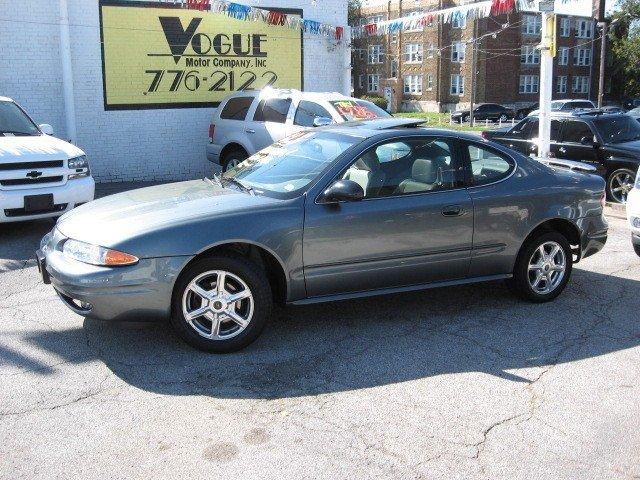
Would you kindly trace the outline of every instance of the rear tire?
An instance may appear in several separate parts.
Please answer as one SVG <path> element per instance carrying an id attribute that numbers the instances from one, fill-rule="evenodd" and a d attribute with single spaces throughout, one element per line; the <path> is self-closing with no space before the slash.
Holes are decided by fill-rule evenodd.
<path id="1" fill-rule="evenodd" d="M 617 203 L 626 203 L 627 195 L 633 186 L 636 174 L 634 171 L 627 168 L 618 168 L 607 176 L 607 197 L 611 200 Z"/>
<path id="2" fill-rule="evenodd" d="M 216 353 L 227 353 L 237 351 L 251 344 L 261 333 L 271 314 L 273 300 L 271 289 L 264 270 L 252 262 L 240 256 L 217 256 L 203 258 L 195 261 L 184 270 L 176 282 L 173 293 L 171 323 L 176 333 L 188 344 L 200 350 Z M 242 298 L 233 301 L 233 296 Z"/>
<path id="3" fill-rule="evenodd" d="M 640 244 L 633 244 L 633 247 L 635 252 L 639 257 L 640 255 Z"/>
<path id="4" fill-rule="evenodd" d="M 508 281 L 510 290 L 523 299 L 537 303 L 547 302 L 556 298 L 564 289 L 571 275 L 573 259 L 570 244 L 564 236 L 556 232 L 546 232 L 529 239 L 522 247 L 517 257 L 513 272 L 513 278 Z"/>
<path id="5" fill-rule="evenodd" d="M 501 116 L 500 114 L 499 121 L 502 122 L 507 122 L 508 120 L 508 116 L 506 114 L 502 114 Z"/>
<path id="6" fill-rule="evenodd" d="M 221 163 L 223 173 L 234 167 L 238 164 L 245 160 L 248 156 L 247 152 L 241 148 L 237 148 L 232 150 L 225 154 Z"/>

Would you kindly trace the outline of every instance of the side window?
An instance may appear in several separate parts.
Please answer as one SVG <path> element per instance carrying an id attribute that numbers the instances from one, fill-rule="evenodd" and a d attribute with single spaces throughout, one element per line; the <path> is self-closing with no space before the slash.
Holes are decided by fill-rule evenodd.
<path id="1" fill-rule="evenodd" d="M 492 183 L 507 177 L 514 168 L 513 162 L 500 154 L 494 151 L 479 145 L 469 144 L 468 151 L 470 159 L 474 185 L 477 186 Z"/>
<path id="2" fill-rule="evenodd" d="M 220 119 L 245 120 L 248 111 L 254 99 L 253 97 L 235 97 L 228 100 L 223 109 L 220 115 Z"/>
<path id="3" fill-rule="evenodd" d="M 332 118 L 328 111 L 317 103 L 303 100 L 298 105 L 294 119 L 294 124 L 305 127 L 314 127 L 314 119 L 319 117 Z"/>
<path id="4" fill-rule="evenodd" d="M 580 143 L 583 137 L 586 137 L 591 139 L 594 135 L 589 126 L 585 122 L 572 120 L 569 120 L 564 122 L 562 138 L 562 142 L 575 143 Z"/>
<path id="5" fill-rule="evenodd" d="M 538 137 L 539 123 L 538 119 L 532 119 L 527 122 L 522 131 L 522 138 L 529 140 L 533 139 Z"/>
<path id="6" fill-rule="evenodd" d="M 444 190 L 457 188 L 458 172 L 449 141 L 443 138 L 430 137 L 399 141 L 391 141 L 370 149 L 363 154 L 346 170 L 342 177 L 360 184 L 365 192 L 365 198 L 378 198 Z"/>
<path id="7" fill-rule="evenodd" d="M 552 120 L 551 123 L 550 141 L 559 141 L 560 136 L 560 132 L 561 122 L 557 120 Z"/>
<path id="8" fill-rule="evenodd" d="M 255 121 L 281 123 L 285 123 L 291 103 L 291 98 L 270 98 L 261 100 L 255 112 L 253 120 Z"/>

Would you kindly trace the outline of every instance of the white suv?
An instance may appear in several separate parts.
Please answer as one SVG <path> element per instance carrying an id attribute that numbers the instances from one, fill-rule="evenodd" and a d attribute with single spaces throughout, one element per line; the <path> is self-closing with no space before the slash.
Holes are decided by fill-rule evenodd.
<path id="1" fill-rule="evenodd" d="M 0 222 L 12 222 L 58 216 L 80 204 L 88 202 L 94 199 L 95 183 L 90 174 L 89 166 L 84 152 L 75 146 L 51 136 L 54 132 L 49 124 L 36 125 L 23 109 L 12 100 L 5 97 L 0 97 Z"/>
<path id="2" fill-rule="evenodd" d="M 635 181 L 635 185 L 629 192 L 627 198 L 626 207 L 627 217 L 631 231 L 633 248 L 638 256 L 640 256 L 640 170 L 639 168 Z"/>
<path id="3" fill-rule="evenodd" d="M 220 165 L 224 171 L 236 165 L 249 156 L 277 141 L 296 132 L 312 127 L 341 122 L 390 117 L 391 115 L 371 102 L 342 95 L 338 93 L 325 93 L 303 92 L 297 90 L 265 88 L 259 91 L 243 91 L 235 93 L 223 100 L 215 112 L 209 130 L 209 142 L 206 150 L 208 160 Z"/>
<path id="4" fill-rule="evenodd" d="M 591 100 L 573 99 L 568 99 L 564 100 L 555 100 L 551 102 L 551 112 L 567 112 L 572 111 L 578 109 L 592 109 L 596 108 L 595 104 Z M 529 115 L 539 115 L 539 108 L 530 112 Z"/>

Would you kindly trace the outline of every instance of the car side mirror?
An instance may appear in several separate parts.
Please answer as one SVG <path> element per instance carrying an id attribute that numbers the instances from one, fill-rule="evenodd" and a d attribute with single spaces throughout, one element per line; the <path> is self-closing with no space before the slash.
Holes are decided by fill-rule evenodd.
<path id="1" fill-rule="evenodd" d="M 331 204 L 343 201 L 348 202 L 358 201 L 363 199 L 365 195 L 363 188 L 357 183 L 351 180 L 337 180 L 324 191 L 319 202 L 326 204 Z"/>
<path id="2" fill-rule="evenodd" d="M 313 126 L 316 127 L 326 126 L 332 124 L 333 122 L 332 118 L 326 117 L 315 117 L 313 121 Z"/>
<path id="3" fill-rule="evenodd" d="M 39 127 L 42 132 L 47 135 L 53 135 L 54 133 L 53 127 L 49 124 L 40 124 Z"/>

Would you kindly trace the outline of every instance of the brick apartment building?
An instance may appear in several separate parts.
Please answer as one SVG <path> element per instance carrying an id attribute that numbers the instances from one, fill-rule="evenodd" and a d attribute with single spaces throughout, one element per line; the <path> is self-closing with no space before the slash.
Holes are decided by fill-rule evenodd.
<path id="1" fill-rule="evenodd" d="M 476 46 L 475 103 L 490 102 L 519 107 L 537 102 L 539 93 L 540 52 L 534 47 L 540 43 L 541 15 L 534 13 L 514 13 L 471 21 L 459 16 L 446 24 L 435 22 L 415 30 L 355 39 L 352 54 L 353 91 L 356 96 L 371 95 L 384 95 L 385 87 L 392 87 L 395 110 L 449 111 L 469 105 L 472 85 L 472 70 L 473 44 L 468 43 L 471 39 L 485 36 Z M 557 55 L 554 60 L 553 99 L 578 98 L 597 99 L 599 61 L 599 36 L 595 18 L 559 16 L 557 20 Z M 359 12 L 358 21 L 360 25 L 458 5 L 459 0 L 394 0 L 389 2 L 364 2 Z"/>

